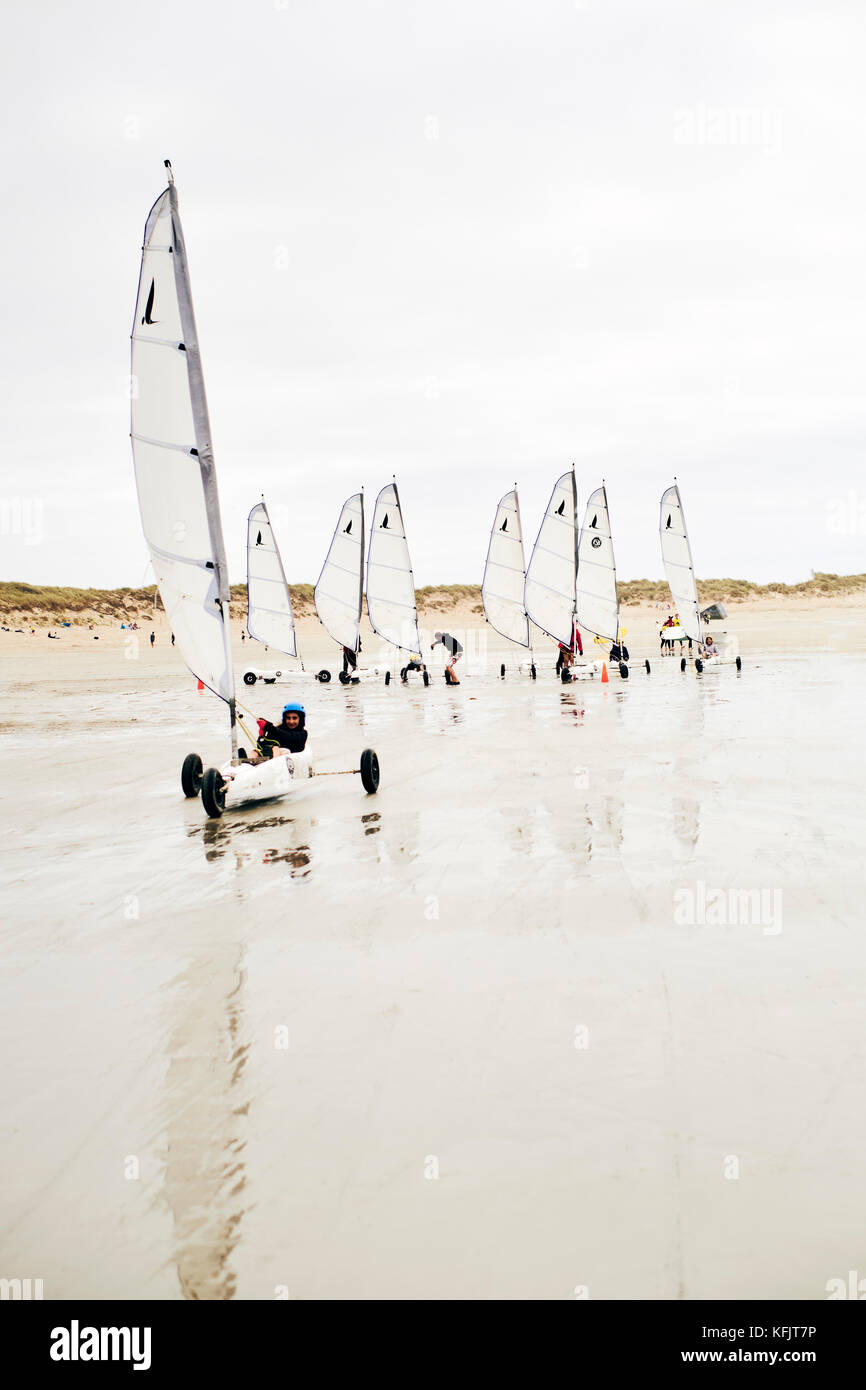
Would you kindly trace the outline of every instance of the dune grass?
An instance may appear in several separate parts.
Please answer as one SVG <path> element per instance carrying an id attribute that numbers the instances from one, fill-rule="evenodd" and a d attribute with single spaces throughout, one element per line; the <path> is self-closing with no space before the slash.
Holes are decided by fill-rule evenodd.
<path id="1" fill-rule="evenodd" d="M 16 581 L 0 582 L 0 616 L 26 618 L 33 624 L 69 621 L 75 624 L 150 619 L 162 608 L 155 586 L 107 590 L 35 585 Z M 735 602 L 765 598 L 829 597 L 866 591 L 866 574 L 850 575 L 816 573 L 812 578 L 792 584 L 778 582 L 762 585 L 734 578 L 698 580 L 698 591 L 701 605 L 714 601 Z M 480 612 L 480 586 L 468 584 L 428 585 L 417 589 L 418 607 L 428 612 L 445 612 L 465 604 Z M 618 583 L 619 597 L 624 606 L 669 602 L 669 591 L 664 580 L 639 579 Z M 302 617 L 314 614 L 314 586 L 308 582 L 289 584 L 295 615 Z M 234 619 L 241 619 L 246 613 L 246 584 L 231 585 L 231 612 Z"/>

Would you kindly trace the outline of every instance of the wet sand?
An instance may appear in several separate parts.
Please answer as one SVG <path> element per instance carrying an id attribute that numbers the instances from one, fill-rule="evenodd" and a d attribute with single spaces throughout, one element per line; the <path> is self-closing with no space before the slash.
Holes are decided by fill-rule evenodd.
<path id="1" fill-rule="evenodd" d="M 827 1281 L 863 1264 L 857 1227 L 866 1136 L 863 1114 L 861 820 L 866 653 L 862 603 L 793 605 L 731 609 L 745 664 L 700 676 L 657 654 L 655 613 L 627 612 L 632 678 L 559 687 L 544 659 L 537 684 L 520 677 L 488 629 L 486 657 L 458 688 L 342 687 L 303 680 L 241 692 L 255 713 L 273 715 L 290 692 L 303 696 L 321 768 L 356 765 L 361 748 L 374 745 L 383 764 L 380 795 L 366 798 L 356 776 L 315 781 L 304 798 L 251 808 L 212 823 L 179 793 L 179 763 L 192 748 L 214 763 L 226 755 L 224 708 L 196 686 L 159 626 L 157 647 L 127 658 L 126 633 L 0 636 L 9 687 L 0 733 L 5 825 L 2 866 L 4 971 L 0 988 L 5 1177 L 0 1218 L 0 1274 L 44 1279 L 45 1298 L 575 1298 L 824 1298 Z M 761 912 L 735 924 L 699 920 L 708 895 L 766 890 Z M 314 623 L 301 628 L 307 668 L 336 661 Z M 462 632 L 478 615 L 447 612 L 425 623 Z M 236 642 L 238 670 L 252 654 Z"/>

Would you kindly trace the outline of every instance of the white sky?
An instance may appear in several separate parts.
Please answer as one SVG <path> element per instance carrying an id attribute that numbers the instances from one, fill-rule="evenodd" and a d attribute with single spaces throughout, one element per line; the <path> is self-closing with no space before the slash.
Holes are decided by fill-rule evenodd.
<path id="1" fill-rule="evenodd" d="M 418 583 L 479 581 L 496 501 L 517 479 L 527 538 L 533 538 L 553 480 L 575 459 L 582 496 L 606 476 L 620 577 L 660 576 L 658 496 L 678 475 L 699 575 L 795 580 L 814 570 L 866 571 L 864 247 L 866 8 L 860 1 L 528 0 L 275 0 L 57 4 L 5 8 L 0 101 L 5 105 L 0 578 L 101 586 L 142 583 L 146 567 L 128 440 L 128 344 L 145 214 L 164 184 L 162 158 L 173 159 L 190 261 L 232 579 L 242 580 L 246 512 L 265 491 L 291 580 L 316 580 L 343 498 L 364 483 L 370 498 L 396 471 Z"/>

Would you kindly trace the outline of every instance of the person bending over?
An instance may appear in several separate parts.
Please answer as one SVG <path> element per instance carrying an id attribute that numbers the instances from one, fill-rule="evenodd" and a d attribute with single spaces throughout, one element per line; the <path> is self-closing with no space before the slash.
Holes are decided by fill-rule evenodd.
<path id="1" fill-rule="evenodd" d="M 446 679 L 447 684 L 460 684 L 453 668 L 463 652 L 463 648 L 457 639 L 447 633 L 436 631 L 434 635 L 434 641 L 431 645 L 431 652 L 440 641 L 450 655 L 445 667 Z"/>

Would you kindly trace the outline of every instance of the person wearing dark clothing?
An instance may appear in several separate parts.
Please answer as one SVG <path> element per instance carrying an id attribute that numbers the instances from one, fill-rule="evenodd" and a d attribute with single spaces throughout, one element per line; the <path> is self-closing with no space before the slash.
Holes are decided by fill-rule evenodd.
<path id="1" fill-rule="evenodd" d="M 431 645 L 431 652 L 440 641 L 450 655 L 450 659 L 446 663 L 446 684 L 460 684 L 453 667 L 462 654 L 463 648 L 459 641 L 450 634 L 436 631 L 434 635 L 434 641 Z"/>
<path id="2" fill-rule="evenodd" d="M 299 702 L 290 702 L 283 709 L 281 722 L 276 725 L 264 719 L 258 719 L 259 737 L 257 746 L 258 756 L 254 756 L 248 761 L 258 761 L 262 758 L 269 758 L 284 752 L 297 753 L 302 752 L 306 745 L 308 735 L 305 726 L 305 709 Z"/>
<path id="3" fill-rule="evenodd" d="M 347 646 L 343 646 L 342 650 L 343 658 L 343 673 L 351 672 L 355 674 L 357 667 L 357 657 L 356 652 Z M 361 649 L 359 640 L 357 651 Z"/>
<path id="4" fill-rule="evenodd" d="M 150 635 L 150 644 L 152 648 L 155 643 L 155 632 L 152 631 Z"/>

